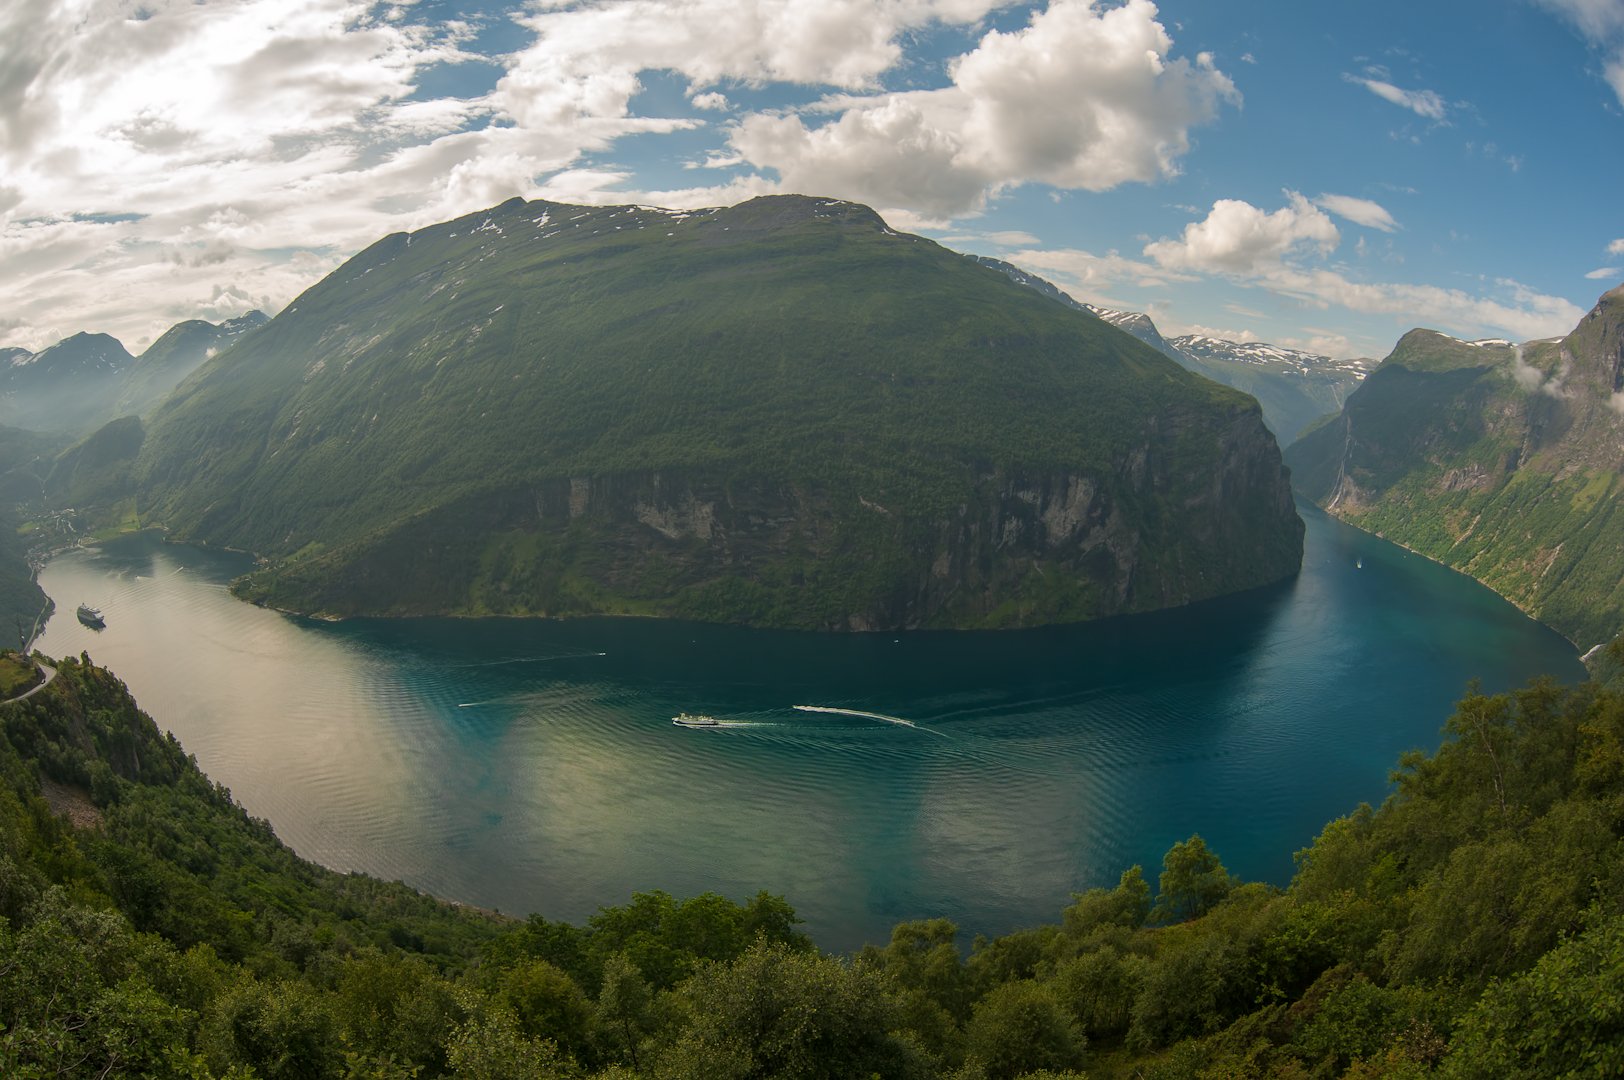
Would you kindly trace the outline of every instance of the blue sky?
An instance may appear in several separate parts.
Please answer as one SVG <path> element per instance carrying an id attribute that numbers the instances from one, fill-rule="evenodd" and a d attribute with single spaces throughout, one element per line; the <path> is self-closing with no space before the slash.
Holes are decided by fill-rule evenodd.
<path id="1" fill-rule="evenodd" d="M 1294 2 L 901 0 L 547 0 L 526 4 L 328 0 L 13 1 L 0 16 L 0 343 L 38 348 L 79 329 L 113 332 L 137 350 L 180 318 L 227 318 L 255 306 L 273 312 L 371 240 L 523 195 L 571 201 L 712 205 L 787 190 L 867 201 L 894 223 L 959 249 L 1008 257 L 1092 303 L 1150 311 L 1166 333 L 1202 332 L 1346 355 L 1383 355 L 1403 331 L 1421 324 L 1466 337 L 1530 338 L 1565 333 L 1602 292 L 1624 281 L 1624 0 L 1503 0 L 1497 3 Z"/>

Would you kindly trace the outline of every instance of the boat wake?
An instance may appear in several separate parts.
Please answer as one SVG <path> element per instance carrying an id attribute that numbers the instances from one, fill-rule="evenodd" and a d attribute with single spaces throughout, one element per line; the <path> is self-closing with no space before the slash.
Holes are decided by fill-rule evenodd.
<path id="1" fill-rule="evenodd" d="M 814 713 L 844 715 L 874 720 L 910 728 L 946 738 L 945 734 L 929 728 L 922 727 L 910 720 L 890 715 L 867 711 L 842 708 L 810 705 L 796 705 L 792 707 L 798 711 Z"/>
<path id="2" fill-rule="evenodd" d="M 607 656 L 607 652 L 594 652 L 592 653 L 576 653 L 534 657 L 509 658 L 505 659 L 460 665 L 464 667 L 482 667 L 544 662 L 562 660 L 603 657 Z"/>

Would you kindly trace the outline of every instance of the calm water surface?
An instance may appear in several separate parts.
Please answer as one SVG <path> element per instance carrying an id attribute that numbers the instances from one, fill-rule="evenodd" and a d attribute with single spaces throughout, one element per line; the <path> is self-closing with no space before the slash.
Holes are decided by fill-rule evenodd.
<path id="1" fill-rule="evenodd" d="M 759 631 L 645 620 L 355 620 L 336 625 L 286 617 L 233 600 L 224 584 L 246 566 L 240 557 L 138 537 L 54 558 L 40 578 L 58 608 L 38 647 L 50 655 L 89 653 L 124 679 L 150 714 L 302 855 L 342 870 L 360 870 L 478 905 L 576 920 L 653 887 L 685 895 L 713 889 L 740 900 L 763 888 L 786 895 L 824 946 L 843 950 L 886 937 L 894 921 L 942 914 L 985 934 L 1054 919 L 1074 889 L 1110 883 L 1133 862 L 1155 873 L 1166 847 L 1198 831 L 1242 877 L 1286 883 L 1293 855 L 1332 817 L 1385 795 L 1387 772 L 1403 749 L 1436 746 L 1440 725 L 1471 678 L 1496 691 L 1545 672 L 1571 682 L 1584 676 L 1571 646 L 1472 581 L 1303 507 L 1308 530 L 1304 571 L 1292 584 L 1171 613 L 1047 631 L 840 636 Z M 710 713 L 737 726 L 711 731 L 678 730 L 669 720 L 679 710 Z M 108 628 L 91 632 L 73 617 L 81 600 L 103 608 Z M 792 709 L 798 703 L 883 714 L 915 724 Z"/>

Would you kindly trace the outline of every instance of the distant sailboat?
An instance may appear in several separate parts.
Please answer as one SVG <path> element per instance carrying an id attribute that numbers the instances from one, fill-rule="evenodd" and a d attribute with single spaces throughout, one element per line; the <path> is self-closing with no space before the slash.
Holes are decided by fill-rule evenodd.
<path id="1" fill-rule="evenodd" d="M 1356 559 L 1356 569 L 1362 569 L 1363 565 L 1361 556 Z"/>

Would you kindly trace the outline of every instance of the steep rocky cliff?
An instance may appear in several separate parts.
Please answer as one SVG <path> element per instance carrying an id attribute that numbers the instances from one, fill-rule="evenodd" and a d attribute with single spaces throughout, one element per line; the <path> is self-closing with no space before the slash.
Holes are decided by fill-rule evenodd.
<path id="1" fill-rule="evenodd" d="M 1237 408 L 1216 438 L 1214 469 L 1193 475 L 1180 466 L 1177 442 L 1190 436 L 1189 419 L 1157 420 L 1109 471 L 984 472 L 966 479 L 963 501 L 938 515 L 912 512 L 885 495 L 772 477 L 675 470 L 556 478 L 463 499 L 402 523 L 383 537 L 267 570 L 241 583 L 241 594 L 281 607 L 335 614 L 581 614 L 595 612 L 652 614 L 787 627 L 852 630 L 1039 625 L 1175 606 L 1278 580 L 1300 561 L 1301 529 L 1280 476 L 1279 451 L 1249 409 Z"/>
<path id="2" fill-rule="evenodd" d="M 1607 293 L 1569 336 L 1518 345 L 1503 341 L 1463 342 L 1428 331 L 1412 331 L 1349 399 L 1341 414 L 1305 435 L 1286 453 L 1299 489 L 1339 516 L 1475 576 L 1587 649 L 1624 629 L 1624 376 L 1624 288 Z"/>
<path id="3" fill-rule="evenodd" d="M 842 629 L 1043 624 L 1162 607 L 1273 582 L 1297 571 L 1302 537 L 1276 447 L 1251 399 L 1187 373 L 1132 338 L 920 238 L 894 233 L 866 206 L 782 196 L 701 212 L 518 202 L 374 245 L 194 376 L 152 420 L 135 468 L 144 514 L 185 536 L 256 550 L 269 562 L 242 590 L 279 607 L 344 614 L 641 612 L 766 625 Z"/>

